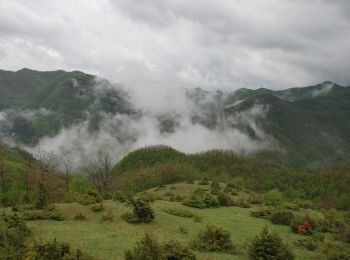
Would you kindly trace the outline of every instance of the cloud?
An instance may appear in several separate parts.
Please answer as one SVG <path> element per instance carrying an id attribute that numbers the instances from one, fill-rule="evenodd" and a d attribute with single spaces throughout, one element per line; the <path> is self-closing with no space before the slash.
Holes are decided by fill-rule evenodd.
<path id="1" fill-rule="evenodd" d="M 327 80 L 347 85 L 350 83 L 349 69 L 350 23 L 347 11 L 350 7 L 349 1 L 336 1 L 317 0 L 309 1 L 282 1 L 224 0 L 219 2 L 212 0 L 163 0 L 138 1 L 134 0 L 104 0 L 50 1 L 38 0 L 34 2 L 16 0 L 14 1 L 0 1 L 0 67 L 14 70 L 26 67 L 43 70 L 62 69 L 72 70 L 79 69 L 122 83 L 129 88 L 158 88 L 169 89 L 175 86 L 192 88 L 198 86 L 210 89 L 236 89 L 240 87 L 261 87 L 283 88 L 310 85 Z"/>

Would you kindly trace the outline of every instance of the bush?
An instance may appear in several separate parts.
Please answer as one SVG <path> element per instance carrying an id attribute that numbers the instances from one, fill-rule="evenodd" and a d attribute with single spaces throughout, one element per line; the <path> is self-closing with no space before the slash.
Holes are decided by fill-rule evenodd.
<path id="1" fill-rule="evenodd" d="M 274 189 L 267 192 L 263 195 L 263 199 L 265 203 L 265 204 L 275 206 L 280 205 L 283 200 L 283 194 L 279 191 L 276 189 Z"/>
<path id="2" fill-rule="evenodd" d="M 155 217 L 153 209 L 146 203 L 145 202 L 138 199 L 138 200 L 132 202 L 133 209 L 133 213 L 137 216 L 140 222 L 151 222 Z"/>
<path id="3" fill-rule="evenodd" d="M 132 212 L 128 212 L 123 214 L 122 213 L 121 217 L 123 220 L 131 224 L 135 224 L 140 222 L 137 216 Z"/>
<path id="4" fill-rule="evenodd" d="M 269 233 L 267 227 L 265 227 L 260 234 L 255 237 L 249 246 L 249 258 L 254 260 L 267 259 L 285 260 L 294 259 L 295 257 L 286 244 L 283 243 L 281 239 L 277 233 Z"/>
<path id="5" fill-rule="evenodd" d="M 313 232 L 316 226 L 316 221 L 307 215 L 303 216 L 305 217 L 297 216 L 295 216 L 291 222 L 290 225 L 291 230 L 296 233 L 303 235 L 311 235 Z"/>
<path id="6" fill-rule="evenodd" d="M 113 198 L 115 198 L 113 199 L 122 203 L 126 202 L 127 200 L 127 196 L 121 191 L 116 191 L 114 194 Z"/>
<path id="7" fill-rule="evenodd" d="M 229 232 L 218 227 L 212 225 L 208 225 L 205 230 L 200 231 L 198 234 L 196 239 L 191 244 L 193 248 L 200 251 L 217 252 L 228 252 L 233 253 L 234 248 L 233 244 L 231 240 L 231 236 Z"/>
<path id="8" fill-rule="evenodd" d="M 70 246 L 68 243 L 64 243 L 58 242 L 55 240 L 52 242 L 48 242 L 44 244 L 38 244 L 32 245 L 26 253 L 24 257 L 24 259 L 46 260 L 46 259 L 63 260 L 92 260 L 95 259 L 91 257 L 83 254 L 78 248 L 75 253 L 71 252 L 71 250 Z"/>
<path id="9" fill-rule="evenodd" d="M 136 246 L 132 251 L 130 250 L 125 251 L 124 256 L 125 256 L 125 260 L 139 260 L 143 259 L 148 260 L 161 260 L 162 256 L 161 249 L 156 238 L 155 237 L 151 235 L 146 233 L 144 237 L 138 242 Z"/>
<path id="10" fill-rule="evenodd" d="M 146 233 L 144 237 L 137 243 L 136 247 L 132 250 L 126 250 L 124 254 L 126 260 L 160 260 L 168 259 L 175 260 L 194 260 L 197 258 L 190 249 L 181 245 L 178 241 L 170 241 L 160 245 L 155 237 Z"/>
<path id="11" fill-rule="evenodd" d="M 184 209 L 179 208 L 175 208 L 176 207 L 172 208 L 167 208 L 161 209 L 165 212 L 169 214 L 174 215 L 180 217 L 188 218 L 192 218 L 196 215 L 194 213 Z"/>
<path id="12" fill-rule="evenodd" d="M 122 215 L 122 219 L 129 223 L 141 223 L 139 222 L 147 223 L 152 221 L 155 217 L 155 215 L 153 209 L 145 202 L 141 200 L 137 199 L 136 201 L 132 201 L 132 203 L 133 211 L 129 213 L 126 213 Z"/>
<path id="13" fill-rule="evenodd" d="M 107 192 L 103 194 L 103 199 L 105 200 L 109 200 L 113 199 L 113 195 L 109 192 Z"/>
<path id="14" fill-rule="evenodd" d="M 102 202 L 102 198 L 100 194 L 97 192 L 93 190 L 89 190 L 86 194 L 80 194 L 76 195 L 76 201 L 81 204 L 85 205 L 89 205 L 97 203 L 101 203 Z"/>
<path id="15" fill-rule="evenodd" d="M 204 191 L 200 189 L 197 189 L 197 190 L 193 192 L 191 196 L 186 199 L 182 202 L 183 205 L 196 208 L 210 208 L 219 207 L 219 203 L 217 199 L 213 196 L 208 194 Z"/>
<path id="16" fill-rule="evenodd" d="M 282 209 L 278 209 L 274 211 L 273 210 L 271 217 L 271 222 L 275 224 L 287 225 L 289 226 L 293 220 L 294 216 L 292 212 Z"/>
<path id="17" fill-rule="evenodd" d="M 161 249 L 162 259 L 181 260 L 185 259 L 186 260 L 193 260 L 197 259 L 193 252 L 189 248 L 182 246 L 179 242 L 175 241 L 170 241 L 166 243 L 165 243 L 160 247 Z"/>
<path id="18" fill-rule="evenodd" d="M 237 199 L 235 200 L 234 201 L 234 206 L 240 207 L 243 208 L 250 208 L 251 206 L 246 200 L 242 199 Z"/>
<path id="19" fill-rule="evenodd" d="M 268 219 L 271 217 L 273 210 L 271 207 L 262 207 L 260 208 L 259 208 L 250 212 L 250 215 L 254 217 Z"/>
<path id="20" fill-rule="evenodd" d="M 308 239 L 304 238 L 302 239 L 300 239 L 294 242 L 294 243 L 297 247 L 301 247 L 306 249 L 310 251 L 315 251 L 317 249 L 317 245 L 312 239 Z"/>
<path id="21" fill-rule="evenodd" d="M 155 197 L 153 193 L 147 192 L 142 192 L 144 193 L 140 193 L 138 197 L 138 199 L 139 199 L 145 202 L 153 202 L 155 201 Z"/>
<path id="22" fill-rule="evenodd" d="M 86 221 L 87 219 L 87 217 L 80 212 L 81 213 L 76 214 L 73 219 L 79 221 Z"/>
<path id="23" fill-rule="evenodd" d="M 108 211 L 106 214 L 101 216 L 101 221 L 108 221 L 112 222 L 114 220 L 114 216 L 111 211 Z"/>
<path id="24" fill-rule="evenodd" d="M 220 192 L 217 197 L 218 201 L 220 206 L 224 207 L 233 206 L 234 204 L 234 202 L 230 195 L 226 194 L 227 193 Z"/>
<path id="25" fill-rule="evenodd" d="M 64 220 L 62 213 L 58 210 L 54 208 L 55 209 L 33 209 L 23 210 L 21 213 L 24 219 L 27 220 L 53 220 L 60 221 Z"/>
<path id="26" fill-rule="evenodd" d="M 90 208 L 93 212 L 101 212 L 103 209 L 103 204 L 101 203 L 98 203 L 91 205 Z"/>
<path id="27" fill-rule="evenodd" d="M 350 250 L 348 245 L 345 245 L 340 243 L 336 243 L 332 242 L 334 243 L 327 243 L 324 247 L 322 251 L 325 256 L 326 256 L 327 260 L 346 260 L 350 259 Z"/>
<path id="28" fill-rule="evenodd" d="M 38 186 L 36 191 L 35 200 L 35 207 L 38 209 L 43 209 L 47 207 L 48 203 L 48 199 L 49 195 L 48 191 L 46 187 L 42 181 L 39 181 Z"/>
<path id="29" fill-rule="evenodd" d="M 218 194 L 220 191 L 220 184 L 215 180 L 211 182 L 210 186 L 210 190 L 211 194 L 215 195 L 219 195 Z"/>

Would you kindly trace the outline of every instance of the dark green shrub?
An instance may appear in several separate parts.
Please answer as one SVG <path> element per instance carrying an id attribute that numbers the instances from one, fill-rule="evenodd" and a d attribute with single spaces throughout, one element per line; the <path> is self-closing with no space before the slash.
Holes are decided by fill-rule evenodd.
<path id="1" fill-rule="evenodd" d="M 241 198 L 239 199 L 235 199 L 233 203 L 233 205 L 238 207 L 245 208 L 250 208 L 251 206 L 247 201 Z"/>
<path id="2" fill-rule="evenodd" d="M 268 219 L 271 217 L 273 210 L 271 207 L 262 207 L 260 208 L 259 208 L 250 212 L 250 215 L 254 217 Z"/>
<path id="3" fill-rule="evenodd" d="M 132 212 L 128 212 L 123 214 L 122 213 L 121 217 L 123 220 L 131 224 L 135 224 L 140 222 L 137 216 Z"/>
<path id="4" fill-rule="evenodd" d="M 185 199 L 182 203 L 183 205 L 196 208 L 210 208 L 219 207 L 219 203 L 217 199 L 213 196 L 200 189 L 197 189 L 197 190 L 193 192 L 191 196 Z"/>
<path id="5" fill-rule="evenodd" d="M 302 238 L 304 239 L 300 239 L 294 242 L 294 243 L 297 247 L 301 247 L 306 249 L 310 251 L 315 251 L 318 247 L 316 242 L 309 238 Z"/>
<path id="6" fill-rule="evenodd" d="M 116 191 L 114 194 L 114 200 L 118 201 L 122 203 L 126 202 L 127 198 L 127 196 L 121 191 Z"/>
<path id="7" fill-rule="evenodd" d="M 264 203 L 268 205 L 276 206 L 282 203 L 283 199 L 283 194 L 279 191 L 276 188 L 265 193 L 263 196 Z"/>
<path id="8" fill-rule="evenodd" d="M 138 197 L 138 199 L 139 199 L 145 202 L 154 202 L 155 200 L 155 198 L 154 193 L 148 192 L 142 192 L 144 193 L 140 193 Z"/>
<path id="9" fill-rule="evenodd" d="M 169 242 L 162 244 L 160 248 L 161 249 L 162 259 L 177 260 L 195 260 L 196 258 L 195 254 L 188 248 L 180 244 L 179 242 L 175 241 L 169 241 Z"/>
<path id="10" fill-rule="evenodd" d="M 226 194 L 227 193 L 220 192 L 217 197 L 218 201 L 220 206 L 225 207 L 233 206 L 234 204 L 234 202 L 230 195 Z"/>
<path id="11" fill-rule="evenodd" d="M 122 215 L 122 219 L 129 223 L 141 223 L 139 222 L 147 223 L 152 221 L 155 217 L 154 211 L 153 210 L 149 205 L 149 204 L 141 200 L 138 199 L 131 202 L 132 203 L 133 211 L 129 213 L 126 213 Z"/>
<path id="12" fill-rule="evenodd" d="M 64 220 L 62 213 L 57 209 L 34 209 L 30 210 L 23 210 L 21 213 L 24 219 L 27 220 L 53 220 L 60 221 Z"/>
<path id="13" fill-rule="evenodd" d="M 213 251 L 220 252 L 228 252 L 233 253 L 234 249 L 234 248 L 233 244 L 231 240 L 231 236 L 229 232 L 221 228 L 212 225 L 208 225 L 205 229 L 199 232 L 196 238 L 191 244 L 192 247 L 197 250 L 202 251 L 215 252 Z"/>
<path id="14" fill-rule="evenodd" d="M 267 260 L 271 259 L 282 260 L 287 260 L 295 258 L 293 254 L 290 250 L 287 245 L 282 242 L 282 240 L 277 233 L 269 233 L 267 227 L 265 227 L 260 234 L 255 237 L 252 241 L 249 246 L 249 258 L 255 260 L 260 260 L 262 259 Z"/>
<path id="15" fill-rule="evenodd" d="M 22 259 L 24 254 L 26 250 L 26 245 L 27 239 L 29 235 L 29 230 L 26 225 L 24 221 L 18 214 L 11 216 L 4 216 L 0 218 L 0 258 L 8 260 L 13 259 Z"/>
<path id="16" fill-rule="evenodd" d="M 36 192 L 35 197 L 35 207 L 38 209 L 43 209 L 48 206 L 49 193 L 45 185 L 42 181 L 39 181 Z"/>
<path id="17" fill-rule="evenodd" d="M 136 215 L 140 222 L 151 222 L 155 217 L 155 215 L 153 209 L 145 202 L 141 200 L 138 199 L 132 202 L 133 209 L 133 213 Z"/>
<path id="18" fill-rule="evenodd" d="M 195 214 L 192 212 L 184 209 L 178 208 L 172 207 L 174 208 L 167 208 L 161 209 L 165 212 L 169 214 L 181 217 L 188 218 L 192 218 L 197 214 Z"/>
<path id="19" fill-rule="evenodd" d="M 215 195 L 219 195 L 218 194 L 220 191 L 220 184 L 215 180 L 213 180 L 210 185 L 210 190 L 211 194 Z"/>
<path id="20" fill-rule="evenodd" d="M 109 192 L 107 192 L 103 194 L 103 199 L 105 200 L 109 200 L 113 199 L 113 195 Z"/>
<path id="21" fill-rule="evenodd" d="M 81 213 L 76 214 L 73 219 L 79 221 L 86 221 L 87 219 L 87 217 L 80 212 Z"/>
<path id="22" fill-rule="evenodd" d="M 156 238 L 155 237 L 151 235 L 146 233 L 144 237 L 137 243 L 136 247 L 132 250 L 126 250 L 124 254 L 125 260 L 139 260 L 143 259 L 148 260 L 162 260 L 162 254 L 161 249 Z"/>
<path id="23" fill-rule="evenodd" d="M 247 200 L 248 203 L 253 204 L 262 204 L 263 202 L 263 201 L 260 195 L 258 194 L 253 194 L 249 196 Z"/>
<path id="24" fill-rule="evenodd" d="M 292 212 L 282 209 L 278 209 L 274 211 L 273 210 L 271 217 L 271 222 L 275 224 L 288 225 L 290 225 L 293 220 L 294 216 Z"/>
<path id="25" fill-rule="evenodd" d="M 331 242 L 329 243 L 328 243 L 324 246 L 322 251 L 325 256 L 326 256 L 327 260 L 349 260 L 350 258 L 350 249 L 348 245 L 345 245 L 341 243 Z"/>
<path id="26" fill-rule="evenodd" d="M 76 201 L 81 204 L 85 205 L 89 205 L 99 203 L 103 202 L 102 201 L 102 196 L 97 192 L 93 190 L 89 190 L 86 194 L 77 194 L 76 197 Z"/>
<path id="27" fill-rule="evenodd" d="M 55 240 L 52 242 L 48 242 L 44 244 L 36 244 L 29 248 L 25 255 L 24 259 L 47 260 L 95 260 L 92 257 L 85 255 L 78 249 L 75 253 L 71 252 L 71 249 L 69 244 L 68 243 L 64 243 L 58 242 Z"/>
<path id="28" fill-rule="evenodd" d="M 101 203 L 98 203 L 91 205 L 90 208 L 93 212 L 101 212 L 103 209 L 103 204 Z"/>
<path id="29" fill-rule="evenodd" d="M 21 215 L 17 214 L 12 214 L 14 215 L 7 215 L 0 217 L 0 219 L 4 221 L 9 229 L 15 229 L 19 230 L 22 235 L 25 236 L 29 235 L 30 232 L 26 224 L 25 220 Z"/>
<path id="30" fill-rule="evenodd" d="M 339 229 L 338 239 L 339 239 L 344 242 L 350 244 L 350 226 L 343 226 L 343 227 Z"/>
<path id="31" fill-rule="evenodd" d="M 77 194 L 75 198 L 75 200 L 79 203 L 83 205 L 88 205 L 95 204 L 96 202 L 96 201 L 95 197 L 90 196 L 87 194 Z"/>

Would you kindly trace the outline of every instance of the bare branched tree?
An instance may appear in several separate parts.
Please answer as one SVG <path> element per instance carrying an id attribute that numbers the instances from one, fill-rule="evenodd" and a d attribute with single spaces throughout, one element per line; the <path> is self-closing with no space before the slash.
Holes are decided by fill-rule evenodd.
<path id="1" fill-rule="evenodd" d="M 42 180 L 45 181 L 47 176 L 47 174 L 50 170 L 56 168 L 57 164 L 57 162 L 55 154 L 53 152 L 49 152 L 42 150 L 39 147 L 38 149 L 35 153 L 35 155 L 36 159 L 40 161 L 40 167 L 39 167 L 41 175 Z"/>
<path id="2" fill-rule="evenodd" d="M 63 159 L 64 168 L 65 170 L 65 176 L 66 186 L 67 194 L 69 191 L 69 183 L 72 172 L 73 166 L 73 160 L 69 157 L 67 157 Z"/>
<path id="3" fill-rule="evenodd" d="M 110 177 L 112 166 L 112 159 L 111 155 L 107 152 L 102 152 L 102 151 L 98 153 L 97 157 L 86 169 L 86 171 L 89 176 L 93 182 L 94 185 L 97 190 L 102 194 L 109 191 L 110 185 Z"/>

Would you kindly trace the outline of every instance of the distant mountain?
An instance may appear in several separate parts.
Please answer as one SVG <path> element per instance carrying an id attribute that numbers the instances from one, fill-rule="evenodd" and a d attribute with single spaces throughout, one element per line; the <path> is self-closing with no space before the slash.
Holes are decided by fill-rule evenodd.
<path id="1" fill-rule="evenodd" d="M 312 166 L 347 157 L 350 151 L 350 87 L 341 86 L 331 82 L 324 82 L 313 86 L 276 91 L 262 88 L 254 90 L 248 89 L 239 89 L 233 92 L 226 93 L 218 91 L 211 92 L 198 88 L 186 91 L 186 97 L 191 104 L 190 119 L 193 125 L 200 125 L 212 131 L 238 130 L 257 142 L 268 140 L 268 146 L 253 153 L 262 158 L 273 159 L 299 167 Z M 180 127 L 184 115 L 176 111 L 153 114 L 138 109 L 131 103 L 129 93 L 105 80 L 77 71 L 69 72 L 61 71 L 41 72 L 28 69 L 23 69 L 16 72 L 0 71 L 0 137 L 6 141 L 10 140 L 16 144 L 34 145 L 42 138 L 57 135 L 61 129 L 86 121 L 92 133 L 103 127 L 101 123 L 106 116 L 122 115 L 133 120 L 145 115 L 158 122 L 159 133 L 166 135 L 173 133 Z M 116 126 L 112 130 L 121 141 L 131 143 L 139 137 L 130 130 Z M 124 136 L 118 136 L 118 131 L 123 131 Z"/>

